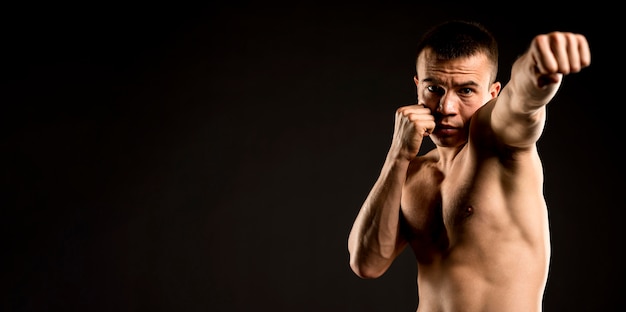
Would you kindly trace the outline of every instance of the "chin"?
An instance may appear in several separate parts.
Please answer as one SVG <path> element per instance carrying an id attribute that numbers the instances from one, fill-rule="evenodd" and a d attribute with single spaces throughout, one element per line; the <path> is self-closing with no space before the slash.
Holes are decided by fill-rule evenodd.
<path id="1" fill-rule="evenodd" d="M 435 145 L 439 146 L 440 147 L 457 147 L 462 145 L 467 141 L 463 140 L 459 140 L 455 137 L 445 136 L 442 137 L 434 135 L 431 135 L 431 139 Z"/>

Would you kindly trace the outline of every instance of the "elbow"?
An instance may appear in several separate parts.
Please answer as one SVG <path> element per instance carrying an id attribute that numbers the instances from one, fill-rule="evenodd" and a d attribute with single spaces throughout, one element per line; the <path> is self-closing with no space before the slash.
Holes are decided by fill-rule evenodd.
<path id="1" fill-rule="evenodd" d="M 351 263 L 351 268 L 354 273 L 360 278 L 365 279 L 375 279 L 379 277 L 384 273 L 373 269 L 366 266 L 352 265 Z"/>
<path id="2" fill-rule="evenodd" d="M 359 277 L 363 279 L 374 279 L 379 277 L 383 275 L 386 270 L 386 266 L 377 266 L 367 262 L 359 260 L 359 257 L 351 255 L 350 262 L 350 267 L 353 272 Z"/>
<path id="3" fill-rule="evenodd" d="M 362 241 L 357 240 L 355 237 L 350 236 L 348 243 L 348 250 L 350 258 L 349 263 L 351 270 L 359 277 L 363 279 L 374 279 L 383 275 L 393 261 L 393 259 L 396 255 L 394 246 L 385 246 L 388 248 L 374 248 L 371 246 L 367 247 L 362 244 Z"/>

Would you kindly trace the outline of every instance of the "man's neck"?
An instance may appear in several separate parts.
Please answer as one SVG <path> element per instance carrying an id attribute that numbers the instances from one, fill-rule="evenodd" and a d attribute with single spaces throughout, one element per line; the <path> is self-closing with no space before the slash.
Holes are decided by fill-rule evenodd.
<path id="1" fill-rule="evenodd" d="M 451 167 L 454 162 L 456 158 L 463 150 L 466 144 L 462 144 L 454 147 L 448 147 L 436 146 L 439 157 L 438 163 L 442 171 L 445 172 Z"/>

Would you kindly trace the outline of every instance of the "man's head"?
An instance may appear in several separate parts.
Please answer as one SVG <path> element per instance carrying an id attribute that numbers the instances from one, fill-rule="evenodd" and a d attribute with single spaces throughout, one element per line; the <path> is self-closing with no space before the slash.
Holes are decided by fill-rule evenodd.
<path id="1" fill-rule="evenodd" d="M 427 32 L 418 43 L 415 80 L 418 96 L 418 103 L 430 108 L 436 120 L 436 127 L 431 136 L 432 141 L 439 146 L 457 147 L 467 142 L 469 120 L 475 111 L 491 99 L 497 96 L 501 86 L 496 80 L 498 68 L 498 49 L 496 40 L 488 30 L 479 24 L 473 22 L 457 21 L 451 21 L 439 25 Z"/>
<path id="2" fill-rule="evenodd" d="M 482 25 L 478 23 L 470 21 L 455 20 L 442 23 L 431 29 L 422 37 L 417 46 L 417 56 L 418 60 L 422 51 L 427 48 L 433 51 L 439 61 L 445 61 L 474 55 L 480 53 L 484 53 L 492 66 L 491 78 L 490 82 L 495 82 L 497 77 L 499 52 L 497 42 L 494 36 Z"/>

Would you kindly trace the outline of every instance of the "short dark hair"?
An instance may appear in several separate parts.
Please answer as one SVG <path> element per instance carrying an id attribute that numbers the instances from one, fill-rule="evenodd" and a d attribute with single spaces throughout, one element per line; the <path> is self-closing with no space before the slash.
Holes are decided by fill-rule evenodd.
<path id="1" fill-rule="evenodd" d="M 483 25 L 475 21 L 459 20 L 452 20 L 444 22 L 433 27 L 425 33 L 418 43 L 416 60 L 425 48 L 431 49 L 439 60 L 449 60 L 457 58 L 471 56 L 477 53 L 484 53 L 493 65 L 492 78 L 492 82 L 495 82 L 498 70 L 498 59 L 499 55 L 497 41 L 491 32 Z"/>

